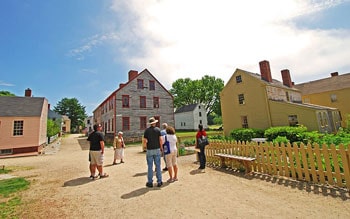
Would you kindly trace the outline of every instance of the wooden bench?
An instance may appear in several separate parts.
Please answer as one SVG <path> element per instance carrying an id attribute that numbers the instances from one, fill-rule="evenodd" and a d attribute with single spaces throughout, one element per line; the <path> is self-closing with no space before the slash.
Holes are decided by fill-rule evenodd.
<path id="1" fill-rule="evenodd" d="M 218 153 L 214 155 L 221 158 L 221 168 L 225 168 L 226 167 L 225 163 L 225 159 L 229 159 L 238 161 L 244 165 L 245 169 L 245 173 L 247 174 L 251 172 L 252 170 L 252 165 L 251 167 L 252 162 L 256 160 L 256 158 L 240 156 L 236 155 L 225 154 L 221 153 Z"/>

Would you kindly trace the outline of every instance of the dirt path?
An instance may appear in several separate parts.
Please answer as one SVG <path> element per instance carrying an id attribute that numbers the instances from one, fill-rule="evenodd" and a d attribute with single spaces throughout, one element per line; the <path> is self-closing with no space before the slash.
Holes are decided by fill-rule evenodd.
<path id="1" fill-rule="evenodd" d="M 246 177 L 238 173 L 208 167 L 204 173 L 197 171 L 198 165 L 194 164 L 195 155 L 179 157 L 179 181 L 170 184 L 166 183 L 160 188 L 145 188 L 147 166 L 144 152 L 141 152 L 141 146 L 127 147 L 125 163 L 112 166 L 113 150 L 107 148 L 105 160 L 105 171 L 109 173 L 110 177 L 93 181 L 89 179 L 88 162 L 88 150 L 85 138 L 79 138 L 79 135 L 70 135 L 69 137 L 63 138 L 61 144 L 54 145 L 46 150 L 46 154 L 32 157 L 1 159 L 0 165 L 33 167 L 32 169 L 16 171 L 14 175 L 23 176 L 31 181 L 31 188 L 23 193 L 24 206 L 19 209 L 22 218 L 157 218 L 291 218 L 350 218 L 350 198 L 348 192 L 341 190 L 307 185 L 306 183 L 298 182 L 256 174 Z M 168 174 L 163 171 L 163 181 L 168 180 Z"/>

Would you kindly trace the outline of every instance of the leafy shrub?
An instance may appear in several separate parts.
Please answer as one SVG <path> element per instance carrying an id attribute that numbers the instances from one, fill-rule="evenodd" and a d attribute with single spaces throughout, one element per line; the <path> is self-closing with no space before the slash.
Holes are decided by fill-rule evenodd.
<path id="1" fill-rule="evenodd" d="M 251 141 L 252 138 L 260 137 L 264 137 L 263 136 L 264 131 L 259 129 L 243 128 L 239 128 L 241 129 L 236 129 L 231 131 L 230 133 L 230 137 L 237 141 Z"/>
<path id="2" fill-rule="evenodd" d="M 192 140 L 187 140 L 183 141 L 184 146 L 187 146 L 185 147 L 190 146 L 196 145 L 195 144 L 195 139 L 190 139 Z"/>
<path id="3" fill-rule="evenodd" d="M 289 141 L 285 136 L 279 136 L 273 140 L 273 144 L 279 143 L 277 144 L 281 145 L 281 143 L 287 144 Z"/>
<path id="4" fill-rule="evenodd" d="M 302 126 L 294 127 L 285 126 L 277 127 L 272 127 L 266 130 L 265 129 L 264 135 L 267 139 L 268 141 L 272 141 L 278 137 L 279 136 L 283 136 L 287 138 L 291 143 L 296 142 L 303 141 L 304 134 L 307 130 L 307 128 L 306 127 L 301 125 Z"/>

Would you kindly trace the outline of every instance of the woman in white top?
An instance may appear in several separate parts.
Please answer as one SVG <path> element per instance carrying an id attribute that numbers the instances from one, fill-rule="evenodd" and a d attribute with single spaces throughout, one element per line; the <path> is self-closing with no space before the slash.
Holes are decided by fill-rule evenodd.
<path id="1" fill-rule="evenodd" d="M 169 141 L 170 147 L 170 153 L 166 155 L 165 154 L 166 166 L 168 169 L 169 176 L 170 178 L 166 181 L 170 183 L 178 180 L 177 175 L 178 171 L 177 160 L 177 137 L 176 137 L 174 128 L 170 126 L 169 125 L 166 129 L 166 135 L 163 136 L 163 142 L 165 142 L 165 136 L 166 136 L 167 141 Z"/>
<path id="2" fill-rule="evenodd" d="M 114 158 L 113 165 L 114 165 L 118 164 L 116 162 L 117 159 L 120 160 L 120 163 L 124 163 L 124 150 L 125 146 L 123 138 L 123 132 L 118 132 L 118 134 L 115 138 L 113 143 L 114 153 Z"/>

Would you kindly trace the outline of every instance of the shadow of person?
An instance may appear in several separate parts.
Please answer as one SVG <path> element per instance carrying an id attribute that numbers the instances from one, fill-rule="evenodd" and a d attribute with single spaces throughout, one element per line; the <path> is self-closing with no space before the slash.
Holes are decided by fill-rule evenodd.
<path id="1" fill-rule="evenodd" d="M 81 178 L 74 179 L 64 182 L 63 187 L 73 186 L 77 186 L 89 183 L 95 181 L 93 180 L 88 177 L 79 177 Z"/>
<path id="2" fill-rule="evenodd" d="M 128 199 L 133 198 L 146 194 L 149 190 L 149 188 L 142 188 L 138 189 L 129 193 L 125 194 L 124 194 L 120 197 L 123 199 Z"/>
<path id="3" fill-rule="evenodd" d="M 196 169 L 189 172 L 191 173 L 189 174 L 193 175 L 205 173 L 205 170 L 203 169 Z"/>
<path id="4" fill-rule="evenodd" d="M 123 199 L 128 199 L 137 197 L 145 194 L 150 191 L 156 191 L 160 190 L 165 187 L 169 185 L 169 183 L 167 182 L 163 182 L 162 186 L 157 188 L 156 183 L 154 183 L 152 188 L 146 188 L 148 187 L 138 189 L 129 193 L 125 194 L 124 194 L 120 197 Z"/>

